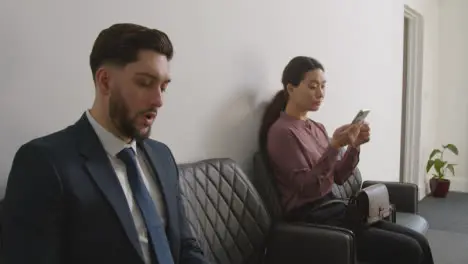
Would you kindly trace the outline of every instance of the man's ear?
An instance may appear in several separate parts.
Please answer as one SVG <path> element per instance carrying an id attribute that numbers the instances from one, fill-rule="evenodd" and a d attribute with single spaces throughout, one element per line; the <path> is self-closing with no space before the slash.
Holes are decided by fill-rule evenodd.
<path id="1" fill-rule="evenodd" d="M 110 73 L 108 69 L 104 67 L 100 67 L 96 72 L 95 78 L 96 80 L 96 86 L 100 93 L 106 95 L 110 93 L 111 82 Z"/>

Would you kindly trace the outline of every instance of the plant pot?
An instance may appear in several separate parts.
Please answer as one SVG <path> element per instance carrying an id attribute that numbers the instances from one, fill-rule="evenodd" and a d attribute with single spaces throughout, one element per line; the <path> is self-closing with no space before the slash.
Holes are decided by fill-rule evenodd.
<path id="1" fill-rule="evenodd" d="M 433 197 L 441 198 L 445 198 L 446 197 L 449 190 L 450 184 L 450 180 L 446 179 L 442 179 L 436 178 L 435 177 L 430 179 L 430 187 L 431 193 Z"/>

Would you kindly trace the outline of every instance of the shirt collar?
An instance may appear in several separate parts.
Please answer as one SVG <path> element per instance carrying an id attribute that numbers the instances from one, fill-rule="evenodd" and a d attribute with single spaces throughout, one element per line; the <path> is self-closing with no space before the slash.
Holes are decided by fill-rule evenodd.
<path id="1" fill-rule="evenodd" d="M 314 122 L 309 118 L 305 119 L 307 120 L 298 119 L 294 117 L 289 115 L 283 111 L 282 111 L 280 115 L 280 120 L 281 118 L 282 122 L 286 122 L 286 123 L 299 128 L 304 128 L 310 129 L 314 126 Z"/>
<path id="2" fill-rule="evenodd" d="M 283 111 L 280 114 L 280 118 L 286 121 L 293 123 L 303 124 L 309 122 L 309 119 L 304 120 L 295 118 L 295 117 L 289 115 Z"/>
<path id="3" fill-rule="evenodd" d="M 90 113 L 88 109 L 88 111 L 86 111 L 86 115 L 91 125 L 96 133 L 102 144 L 104 149 L 108 154 L 112 156 L 116 156 L 119 152 L 125 148 L 131 147 L 137 153 L 136 141 L 132 139 L 132 142 L 128 143 L 125 142 L 111 133 L 99 124 Z"/>

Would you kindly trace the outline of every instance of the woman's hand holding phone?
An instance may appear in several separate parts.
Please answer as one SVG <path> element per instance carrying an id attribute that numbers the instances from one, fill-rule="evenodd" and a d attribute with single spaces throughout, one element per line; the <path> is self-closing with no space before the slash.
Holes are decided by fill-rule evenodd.
<path id="1" fill-rule="evenodd" d="M 354 143 L 350 145 L 354 146 L 352 147 L 357 147 L 370 141 L 370 128 L 368 123 L 365 122 L 364 121 L 360 127 L 360 130 L 358 135 Z"/>
<path id="2" fill-rule="evenodd" d="M 349 145 L 356 148 L 363 144 L 367 143 L 370 139 L 370 128 L 368 123 L 364 121 L 367 116 L 371 111 L 367 109 L 361 109 L 358 113 L 353 120 L 351 124 L 344 125 L 335 130 L 331 142 L 331 146 L 337 149 L 339 149 L 345 146 Z"/>
<path id="3" fill-rule="evenodd" d="M 361 130 L 362 123 L 356 123 L 354 124 L 350 124 L 344 125 L 338 128 L 334 131 L 333 136 L 331 142 L 331 146 L 335 148 L 335 149 L 339 149 L 345 146 L 349 145 L 353 145 L 357 140 Z"/>

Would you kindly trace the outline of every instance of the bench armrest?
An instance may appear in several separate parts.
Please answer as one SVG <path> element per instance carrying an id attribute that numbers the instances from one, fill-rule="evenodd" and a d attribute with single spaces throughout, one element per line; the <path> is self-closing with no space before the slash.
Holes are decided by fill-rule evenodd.
<path id="1" fill-rule="evenodd" d="M 389 192 L 390 203 L 395 205 L 396 212 L 418 213 L 418 187 L 416 184 L 408 183 L 391 182 L 379 181 L 364 181 L 362 187 L 363 188 L 375 184 L 380 183 L 385 184 Z"/>

